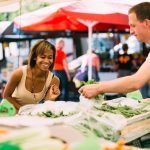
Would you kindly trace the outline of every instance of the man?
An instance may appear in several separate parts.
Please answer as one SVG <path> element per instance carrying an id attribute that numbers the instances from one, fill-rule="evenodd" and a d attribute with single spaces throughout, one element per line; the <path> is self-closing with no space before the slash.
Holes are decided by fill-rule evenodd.
<path id="1" fill-rule="evenodd" d="M 128 44 L 124 43 L 122 46 L 123 51 L 124 53 L 120 55 L 121 54 L 119 54 L 117 62 L 118 66 L 118 77 L 123 77 L 129 75 L 131 75 L 133 66 L 133 58 L 131 54 L 128 54 Z"/>
<path id="2" fill-rule="evenodd" d="M 60 38 L 56 40 L 56 57 L 54 67 L 54 73 L 60 80 L 60 86 L 61 94 L 58 98 L 58 100 L 67 101 L 68 101 L 68 96 L 69 92 L 68 85 L 68 81 L 71 81 L 71 77 L 69 72 L 67 60 L 67 56 L 63 49 L 64 47 L 64 39 L 62 38 Z"/>
<path id="3" fill-rule="evenodd" d="M 82 95 L 88 98 L 92 98 L 101 93 L 107 93 L 105 92 L 112 93 L 116 92 L 121 93 L 125 93 L 130 92 L 136 90 L 140 88 L 146 83 L 150 80 L 150 54 L 149 54 L 146 60 L 136 73 L 130 76 L 128 76 L 116 79 L 111 81 L 101 82 L 97 84 L 87 85 L 80 88 L 79 91 Z M 143 2 L 132 7 L 129 11 L 129 17 L 130 33 L 136 37 L 139 41 L 144 42 L 148 44 L 150 44 L 150 2 Z"/>

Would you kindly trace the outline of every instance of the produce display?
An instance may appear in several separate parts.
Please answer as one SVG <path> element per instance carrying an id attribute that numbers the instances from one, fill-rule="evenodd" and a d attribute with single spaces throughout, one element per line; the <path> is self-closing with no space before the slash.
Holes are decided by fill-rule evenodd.
<path id="1" fill-rule="evenodd" d="M 132 116 L 143 114 L 141 113 L 149 112 L 143 108 L 134 108 L 124 105 L 126 106 L 117 105 L 119 106 L 111 106 L 105 103 L 106 104 L 103 104 L 99 107 L 94 107 L 98 110 L 108 112 L 116 114 L 120 114 L 127 118 L 134 117 Z"/>
<path id="2" fill-rule="evenodd" d="M 78 111 L 77 107 L 77 103 L 71 102 L 58 101 L 56 102 L 50 101 L 46 101 L 46 102 L 42 104 L 38 104 L 34 105 L 35 104 L 28 105 L 24 105 L 26 106 L 21 107 L 18 113 L 18 115 L 24 115 L 37 116 L 44 117 L 55 118 L 71 116 L 77 113 Z"/>
<path id="3" fill-rule="evenodd" d="M 70 150 L 91 150 L 92 142 L 93 140 L 88 140 L 92 137 L 94 137 L 94 142 L 93 147 L 95 144 L 95 150 L 137 150 L 133 147 L 125 146 L 125 141 L 119 140 L 121 136 L 121 132 L 127 125 L 146 118 L 150 118 L 150 101 L 139 101 L 128 98 L 119 98 L 108 101 L 104 101 L 104 95 L 100 95 L 90 100 L 86 98 L 81 95 L 79 104 L 75 102 L 53 101 L 47 101 L 42 104 L 32 104 L 21 107 L 17 115 L 12 117 L 1 117 L 0 125 L 8 125 L 18 127 L 24 127 L 17 131 L 9 133 L 4 129 L 0 129 L 0 150 L 8 149 L 19 150 Z M 52 126 L 59 125 L 57 124 L 66 125 L 78 131 L 82 136 L 87 138 L 87 141 L 78 141 L 74 143 L 70 143 L 64 139 L 67 134 L 66 130 L 64 133 L 64 137 L 55 137 L 51 132 L 47 126 L 51 127 Z M 95 143 L 96 139 L 100 139 L 102 138 L 109 142 L 113 142 L 113 144 L 105 144 L 103 142 L 99 142 Z M 83 85 L 97 83 L 93 80 L 86 82 L 82 82 Z M 5 112 L 4 105 L 0 105 L 1 113 Z M 61 129 L 62 134 L 64 129 Z"/>
<path id="4" fill-rule="evenodd" d="M 77 129 L 82 132 L 83 135 L 88 136 L 94 135 L 95 136 L 99 138 L 104 138 L 108 140 L 116 142 L 120 137 L 121 135 L 121 131 L 127 124 L 127 119 L 148 112 L 148 110 L 144 108 L 146 108 L 149 104 L 145 103 L 141 105 L 138 101 L 137 101 L 130 99 L 125 98 L 115 99 L 111 101 L 105 101 L 102 98 L 89 100 L 84 97 L 81 94 L 80 98 L 80 102 L 79 103 L 71 102 L 64 102 L 59 101 L 55 102 L 51 101 L 47 101 L 43 104 L 29 105 L 24 106 L 20 109 L 18 114 L 22 116 L 23 115 L 35 116 L 46 117 L 50 119 L 60 119 L 61 124 L 63 122 Z M 94 81 L 90 81 L 88 82 L 83 83 L 85 84 L 91 84 L 96 82 Z M 69 119 L 70 118 L 75 115 L 76 117 L 72 119 Z M 68 119 L 66 122 L 65 118 L 69 118 Z M 77 114 L 81 114 L 80 115 L 76 115 Z"/>
<path id="5" fill-rule="evenodd" d="M 6 132 L 5 135 L 1 136 L 0 141 L 0 150 L 92 150 L 139 150 L 135 148 L 130 146 L 125 146 L 125 142 L 123 140 L 119 140 L 117 143 L 113 143 L 109 141 L 103 139 L 99 139 L 95 137 L 92 136 L 84 138 L 80 140 L 80 137 L 79 139 L 72 142 L 70 142 L 66 140 L 64 140 L 66 134 L 64 134 L 64 137 L 55 136 L 48 127 L 32 127 L 28 128 L 25 128 L 21 129 L 11 132 L 8 131 L 6 135 Z"/>

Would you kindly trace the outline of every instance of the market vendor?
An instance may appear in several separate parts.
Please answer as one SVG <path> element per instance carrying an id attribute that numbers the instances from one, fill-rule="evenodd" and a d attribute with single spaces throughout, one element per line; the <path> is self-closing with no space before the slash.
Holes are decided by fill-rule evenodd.
<path id="1" fill-rule="evenodd" d="M 9 81 L 8 82 L 5 87 L 3 97 L 13 104 L 17 110 L 22 106 L 28 104 L 34 104 L 38 103 L 42 100 L 54 100 L 60 95 L 59 84 L 60 83 L 59 79 L 55 76 L 54 76 L 52 72 L 55 60 L 55 56 L 56 52 L 54 45 L 45 40 L 40 40 L 42 41 L 39 41 L 31 48 L 28 60 L 28 65 L 24 65 L 17 69 L 13 71 Z"/>
<path id="2" fill-rule="evenodd" d="M 140 88 L 150 80 L 150 52 L 146 60 L 136 73 L 132 75 L 116 79 L 111 81 L 101 82 L 96 84 L 88 85 L 84 86 L 79 89 L 79 93 L 88 98 L 92 98 L 101 93 L 117 93 L 115 92 L 121 93 L 125 93 L 129 92 L 134 91 Z M 136 37 L 140 42 L 144 42 L 148 44 L 150 44 L 150 2 L 142 2 L 144 3 L 140 3 L 132 7 L 129 11 L 129 17 L 130 33 Z"/>

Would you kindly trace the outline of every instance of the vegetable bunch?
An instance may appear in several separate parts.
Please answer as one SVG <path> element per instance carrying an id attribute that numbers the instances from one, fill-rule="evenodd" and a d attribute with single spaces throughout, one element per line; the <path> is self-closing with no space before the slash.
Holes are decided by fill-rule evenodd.
<path id="1" fill-rule="evenodd" d="M 81 85 L 85 85 L 94 84 L 98 83 L 96 81 L 92 79 L 93 80 L 88 80 L 87 82 L 83 81 L 81 81 Z M 100 100 L 105 96 L 103 94 L 100 94 L 96 96 L 95 98 L 96 100 Z"/>
<path id="2" fill-rule="evenodd" d="M 139 115 L 148 111 L 142 108 L 134 108 L 124 105 L 126 106 L 117 105 L 119 106 L 111 106 L 107 104 L 103 104 L 99 107 L 97 107 L 95 106 L 96 109 L 103 111 L 112 113 L 117 114 L 121 114 L 125 117 L 128 118 L 132 117 L 136 115 Z"/>
<path id="3" fill-rule="evenodd" d="M 57 113 L 50 111 L 46 111 L 48 112 L 44 112 L 41 114 L 47 117 L 54 118 L 62 117 L 71 116 L 75 114 L 75 113 L 72 112 L 71 114 L 71 112 L 67 114 L 63 114 L 65 113 L 62 111 L 58 113 Z"/>

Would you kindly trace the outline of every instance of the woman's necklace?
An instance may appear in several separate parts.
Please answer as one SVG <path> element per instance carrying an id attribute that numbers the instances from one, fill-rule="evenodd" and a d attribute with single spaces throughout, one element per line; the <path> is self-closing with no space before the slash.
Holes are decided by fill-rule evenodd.
<path id="1" fill-rule="evenodd" d="M 35 83 L 36 79 L 33 78 L 33 70 L 31 69 L 32 83 L 32 90 L 34 102 L 38 103 L 37 102 L 36 100 L 35 89 Z M 46 74 L 45 72 L 45 77 L 44 88 L 46 88 Z"/>

